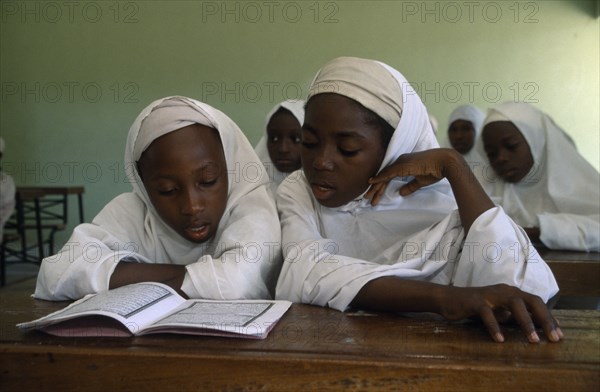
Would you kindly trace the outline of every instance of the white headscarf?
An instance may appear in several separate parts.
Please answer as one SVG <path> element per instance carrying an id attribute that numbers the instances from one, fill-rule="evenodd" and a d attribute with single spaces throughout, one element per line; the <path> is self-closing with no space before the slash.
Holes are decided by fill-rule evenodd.
<path id="1" fill-rule="evenodd" d="M 264 165 L 271 181 L 272 190 L 275 191 L 277 187 L 290 173 L 285 173 L 278 170 L 273 163 L 269 154 L 267 144 L 268 138 L 267 127 L 271 118 L 279 109 L 283 108 L 289 111 L 298 121 L 301 127 L 304 122 L 304 106 L 305 102 L 302 100 L 286 100 L 273 107 L 266 117 L 265 126 L 265 132 L 255 147 L 255 151 L 261 161 Z"/>
<path id="2" fill-rule="evenodd" d="M 44 299 L 73 299 L 108 288 L 110 277 L 119 260 L 186 265 L 186 274 L 182 289 L 189 297 L 217 299 L 268 298 L 276 280 L 280 259 L 280 227 L 273 199 L 267 189 L 268 179 L 263 167 L 244 134 L 229 117 L 208 105 L 185 97 L 167 97 L 153 102 L 141 112 L 130 128 L 125 153 L 125 167 L 134 192 L 117 196 L 96 216 L 91 224 L 78 225 L 68 243 L 58 255 L 44 259 L 38 279 L 35 296 Z M 216 129 L 219 133 L 227 166 L 229 188 L 226 207 L 214 238 L 202 244 L 193 243 L 182 237 L 167 225 L 156 212 L 147 194 L 136 168 L 136 163 L 145 149 L 158 137 L 194 123 L 202 124 Z M 94 244 L 95 258 L 93 263 L 86 259 L 86 248 Z"/>
<path id="3" fill-rule="evenodd" d="M 496 178 L 495 174 L 489 164 L 486 156 L 481 154 L 481 150 L 477 147 L 481 134 L 485 114 L 480 109 L 473 105 L 462 105 L 453 110 L 448 121 L 448 129 L 455 120 L 463 120 L 471 122 L 475 131 L 473 146 L 463 157 L 487 193 L 490 193 Z M 450 141 L 446 137 L 445 146 L 452 149 Z"/>
<path id="4" fill-rule="evenodd" d="M 598 172 L 578 153 L 572 140 L 549 116 L 530 104 L 507 102 L 498 105 L 490 109 L 483 126 L 496 121 L 510 121 L 518 128 L 529 145 L 534 161 L 533 168 L 519 183 L 506 183 L 498 177 L 492 190 L 491 195 L 517 223 L 525 227 L 540 227 L 542 243 L 551 248 L 581 250 L 600 250 L 600 178 Z M 477 145 L 480 152 L 486 156 L 482 140 Z"/>
<path id="5" fill-rule="evenodd" d="M 287 177 L 278 190 L 277 201 L 282 227 L 282 247 L 285 259 L 276 290 L 277 298 L 332 307 L 344 311 L 362 287 L 371 280 L 384 276 L 395 276 L 461 286 L 479 286 L 498 283 L 507 283 L 537 294 L 546 299 L 557 291 L 556 283 L 544 261 L 529 264 L 518 262 L 527 259 L 529 242 L 523 232 L 497 207 L 487 211 L 474 222 L 468 234 L 464 233 L 449 184 L 444 180 L 402 198 L 397 189 L 411 178 L 394 179 L 388 186 L 384 196 L 376 207 L 371 206 L 370 201 L 360 197 L 338 208 L 327 208 L 317 202 L 304 175 L 294 181 Z M 309 97 L 321 93 L 335 93 L 354 99 L 383 118 L 395 128 L 381 167 L 386 167 L 402 154 L 430 149 L 438 146 L 425 106 L 406 80 L 399 72 L 385 64 L 371 60 L 343 57 L 328 62 L 317 74 L 309 90 Z M 491 243 L 502 248 L 523 244 L 516 252 L 518 261 L 505 251 L 501 259 L 493 263 L 483 261 L 481 251 Z M 469 250 L 463 252 L 463 241 L 469 243 Z"/>

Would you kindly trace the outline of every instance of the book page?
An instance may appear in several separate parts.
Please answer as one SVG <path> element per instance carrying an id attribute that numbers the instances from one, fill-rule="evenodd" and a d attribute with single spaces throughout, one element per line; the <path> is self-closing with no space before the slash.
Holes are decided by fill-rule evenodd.
<path id="1" fill-rule="evenodd" d="M 134 334 L 157 319 L 162 317 L 185 301 L 173 290 L 167 286 L 159 283 L 146 282 L 129 285 L 87 296 L 77 301 L 65 308 L 42 318 L 28 323 L 23 323 L 18 325 L 22 330 L 37 329 L 66 320 L 82 316 L 99 315 L 110 317 L 118 321 L 126 327 Z M 60 326 L 56 326 L 52 329 L 56 330 Z"/>
<path id="2" fill-rule="evenodd" d="M 221 335 L 235 335 L 264 338 L 273 326 L 289 307 L 291 303 L 286 301 L 250 300 L 228 301 L 189 300 L 167 316 L 157 321 L 142 333 L 172 332 L 198 334 L 208 334 L 207 331 L 221 332 Z"/>
<path id="3" fill-rule="evenodd" d="M 183 324 L 200 325 L 208 327 L 215 326 L 223 324 L 245 326 L 256 319 L 268 309 L 273 304 L 264 302 L 258 303 L 246 303 L 224 302 L 211 303 L 209 302 L 192 302 L 191 304 L 160 320 L 155 323 L 156 326 L 163 324 Z"/>

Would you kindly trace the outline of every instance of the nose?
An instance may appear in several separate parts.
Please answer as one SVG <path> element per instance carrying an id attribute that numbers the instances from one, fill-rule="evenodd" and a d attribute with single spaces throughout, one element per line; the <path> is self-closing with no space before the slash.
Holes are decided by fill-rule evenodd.
<path id="1" fill-rule="evenodd" d="M 501 164 L 507 162 L 509 159 L 509 154 L 507 150 L 503 148 L 500 148 L 497 152 L 497 153 L 494 160 L 496 164 Z"/>
<path id="2" fill-rule="evenodd" d="M 279 152 L 284 153 L 288 153 L 291 149 L 291 145 L 293 143 L 289 140 L 285 139 L 280 143 L 279 148 Z"/>
<path id="3" fill-rule="evenodd" d="M 313 161 L 313 165 L 312 165 L 315 170 L 331 171 L 335 168 L 335 164 L 332 158 L 333 154 L 326 148 L 321 148 L 317 153 Z"/>
<path id="4" fill-rule="evenodd" d="M 200 193 L 197 189 L 193 188 L 185 191 L 180 201 L 180 210 L 183 215 L 194 215 L 199 213 L 203 211 L 205 207 L 205 203 Z"/>

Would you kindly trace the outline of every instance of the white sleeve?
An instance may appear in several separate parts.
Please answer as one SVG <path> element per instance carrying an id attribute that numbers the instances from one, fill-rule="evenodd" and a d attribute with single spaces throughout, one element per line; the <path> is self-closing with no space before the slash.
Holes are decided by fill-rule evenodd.
<path id="1" fill-rule="evenodd" d="M 276 280 L 281 264 L 281 230 L 274 202 L 267 193 L 268 189 L 264 186 L 256 189 L 242 198 L 226 220 L 226 225 L 216 242 L 216 248 L 197 261 L 186 266 L 187 272 L 181 289 L 191 298 L 230 299 L 263 299 L 272 297 Z"/>
<path id="2" fill-rule="evenodd" d="M 497 206 L 486 211 L 478 217 L 472 225 L 462 245 L 460 257 L 452 278 L 452 285 L 463 287 L 477 287 L 503 283 L 517 287 L 526 292 L 539 296 L 545 303 L 558 292 L 558 285 L 549 267 L 538 253 L 529 240 L 523 229 L 508 217 L 502 208 Z"/>
<path id="3" fill-rule="evenodd" d="M 583 251 L 600 251 L 600 215 L 579 215 L 564 213 L 543 213 L 538 215 L 540 226 L 540 239 L 545 246 L 551 249 L 561 249 Z"/>
<path id="4" fill-rule="evenodd" d="M 34 297 L 40 299 L 57 301 L 61 300 L 78 299 L 88 294 L 108 289 L 110 278 L 119 261 L 125 258 L 138 261 L 149 262 L 146 258 L 134 252 L 132 244 L 119 240 L 100 226 L 86 223 L 77 226 L 69 240 L 56 255 L 50 256 L 43 259 L 38 276 Z"/>

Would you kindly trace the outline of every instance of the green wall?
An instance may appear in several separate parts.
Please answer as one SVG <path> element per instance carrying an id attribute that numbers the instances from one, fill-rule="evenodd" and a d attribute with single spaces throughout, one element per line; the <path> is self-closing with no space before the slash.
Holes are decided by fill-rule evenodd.
<path id="1" fill-rule="evenodd" d="M 497 102 L 517 99 L 531 102 L 547 112 L 573 136 L 581 153 L 598 169 L 599 165 L 599 22 L 597 1 L 256 1 L 50 1 L 1 1 L 0 61 L 1 99 L 0 133 L 8 145 L 2 163 L 19 185 L 85 185 L 86 218 L 90 220 L 112 197 L 131 188 L 124 180 L 122 160 L 127 131 L 135 116 L 152 100 L 177 93 L 203 100 L 229 114 L 243 129 L 253 144 L 259 140 L 267 111 L 281 99 L 304 97 L 310 80 L 321 65 L 335 56 L 348 55 L 378 59 L 397 68 L 415 85 L 426 105 L 439 121 L 442 138 L 450 111 L 457 105 L 471 102 L 484 109 Z"/>

